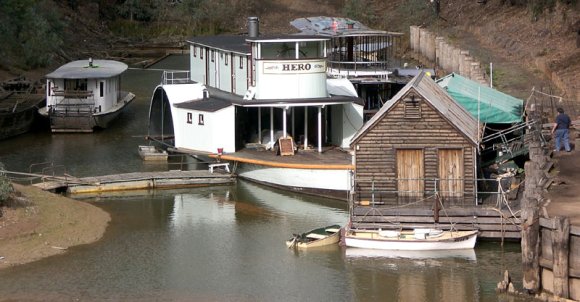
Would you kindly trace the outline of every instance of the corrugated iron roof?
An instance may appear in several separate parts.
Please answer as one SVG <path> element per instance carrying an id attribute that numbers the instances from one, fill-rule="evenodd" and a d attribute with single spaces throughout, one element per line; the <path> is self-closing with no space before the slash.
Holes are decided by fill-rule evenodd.
<path id="1" fill-rule="evenodd" d="M 336 17 L 317 16 L 319 17 L 298 18 L 290 22 L 290 24 L 302 32 L 300 34 L 324 36 L 336 37 L 343 36 L 350 36 L 389 35 L 403 35 L 400 33 L 396 33 L 372 29 L 358 21 L 347 18 Z"/>
<path id="2" fill-rule="evenodd" d="M 251 52 L 250 42 L 275 42 L 298 41 L 322 41 L 330 39 L 324 37 L 308 35 L 309 36 L 299 35 L 293 35 L 287 34 L 285 35 L 272 35 L 253 37 L 242 35 L 233 36 L 229 35 L 205 36 L 193 37 L 187 40 L 187 42 L 198 45 L 201 45 L 217 49 L 234 52 L 242 54 L 249 55 Z"/>
<path id="3" fill-rule="evenodd" d="M 405 86 L 389 101 L 355 134 L 351 140 L 351 145 L 359 140 L 361 136 L 372 128 L 389 112 L 389 110 L 397 104 L 410 89 L 414 89 L 445 118 L 469 139 L 473 144 L 477 144 L 478 140 L 478 122 L 473 116 L 452 98 L 428 76 L 423 71 L 416 76 Z"/>

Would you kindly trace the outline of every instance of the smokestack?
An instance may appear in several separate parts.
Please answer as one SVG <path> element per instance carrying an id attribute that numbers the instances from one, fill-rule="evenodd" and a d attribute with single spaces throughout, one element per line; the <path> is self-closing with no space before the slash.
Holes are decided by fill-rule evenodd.
<path id="1" fill-rule="evenodd" d="M 259 35 L 259 21 L 258 17 L 248 17 L 248 33 L 249 37 L 258 37 Z"/>

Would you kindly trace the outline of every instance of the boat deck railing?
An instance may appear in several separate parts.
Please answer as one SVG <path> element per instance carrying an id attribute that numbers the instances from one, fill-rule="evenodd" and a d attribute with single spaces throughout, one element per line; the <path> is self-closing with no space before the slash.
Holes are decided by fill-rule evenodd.
<path id="1" fill-rule="evenodd" d="M 78 99 L 91 98 L 94 96 L 93 91 L 83 90 L 58 90 L 54 89 L 53 88 L 52 93 L 53 96 L 62 97 L 66 99 L 70 99 L 70 98 L 74 99 Z"/>
<path id="2" fill-rule="evenodd" d="M 334 61 L 330 60 L 327 72 L 328 75 L 335 78 L 345 78 L 349 79 L 358 78 L 372 78 L 379 81 L 387 81 L 389 75 L 393 73 L 387 69 L 387 62 L 358 62 Z"/>
<path id="3" fill-rule="evenodd" d="M 182 84 L 193 83 L 193 82 L 190 77 L 190 72 L 188 71 L 164 71 L 162 75 L 161 83 L 164 85 Z"/>
<path id="4" fill-rule="evenodd" d="M 457 206 L 490 205 L 499 205 L 508 203 L 516 199 L 519 191 L 520 181 L 514 174 L 509 172 L 496 177 L 472 179 L 460 178 L 456 179 L 446 178 L 398 178 L 367 181 L 356 179 L 353 198 L 354 205 L 388 206 L 392 205 L 419 206 L 432 202 L 437 198 L 444 200 L 449 204 Z"/>

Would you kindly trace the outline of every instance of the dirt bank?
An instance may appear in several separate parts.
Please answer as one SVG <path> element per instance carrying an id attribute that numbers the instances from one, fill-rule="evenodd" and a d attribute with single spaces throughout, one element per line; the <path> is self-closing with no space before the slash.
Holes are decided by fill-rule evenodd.
<path id="1" fill-rule="evenodd" d="M 110 219 L 110 215 L 102 209 L 90 204 L 43 191 L 35 187 L 30 186 L 14 185 L 15 189 L 20 192 L 24 198 L 28 199 L 30 205 L 24 207 L 4 209 L 4 216 L 0 218 L 0 269 L 20 264 L 27 263 L 65 252 L 70 247 L 95 242 L 102 237 Z"/>

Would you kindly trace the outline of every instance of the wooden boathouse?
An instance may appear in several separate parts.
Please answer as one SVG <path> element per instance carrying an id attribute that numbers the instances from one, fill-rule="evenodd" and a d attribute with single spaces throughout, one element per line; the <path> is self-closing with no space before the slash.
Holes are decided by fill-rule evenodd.
<path id="1" fill-rule="evenodd" d="M 460 105 L 425 73 L 421 73 L 412 80 L 379 110 L 377 114 L 358 131 L 351 141 L 355 164 L 354 187 L 351 193 L 351 223 L 353 228 L 384 228 L 388 226 L 426 226 L 436 224 L 443 228 L 454 226 L 458 229 L 480 229 L 480 237 L 497 238 L 520 238 L 519 220 L 512 207 L 518 207 L 515 201 L 508 202 L 505 192 L 511 187 L 496 180 L 478 180 L 478 145 L 481 129 L 478 120 Z M 483 190 L 490 194 L 480 194 Z"/>

